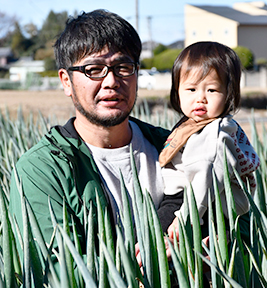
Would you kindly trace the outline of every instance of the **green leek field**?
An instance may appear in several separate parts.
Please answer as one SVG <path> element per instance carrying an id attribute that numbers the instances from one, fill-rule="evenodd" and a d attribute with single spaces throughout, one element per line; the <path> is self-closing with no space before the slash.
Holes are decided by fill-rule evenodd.
<path id="1" fill-rule="evenodd" d="M 120 210 L 122 225 L 116 227 L 117 241 L 113 241 L 110 225 L 101 206 L 98 204 L 98 239 L 94 238 L 92 227 L 93 218 L 91 209 L 84 217 L 84 228 L 87 236 L 86 253 L 82 255 L 78 238 L 74 229 L 74 237 L 70 238 L 68 220 L 62 226 L 58 225 L 48 198 L 54 232 L 50 243 L 45 243 L 37 221 L 17 179 L 17 184 L 20 190 L 23 209 L 24 231 L 19 231 L 16 220 L 8 211 L 10 177 L 12 169 L 18 158 L 41 138 L 53 123 L 41 116 L 34 120 L 31 114 L 25 118 L 19 109 L 16 119 L 11 119 L 7 109 L 0 117 L 0 182 L 0 287 L 65 287 L 104 287 L 152 287 L 204 287 L 203 276 L 203 264 L 210 266 L 210 286 L 215 287 L 267 287 L 267 202 L 266 185 L 267 133 L 264 127 L 261 137 L 258 135 L 252 113 L 251 118 L 251 141 L 261 160 L 260 168 L 256 171 L 257 187 L 256 195 L 252 198 L 244 186 L 243 188 L 251 204 L 250 215 L 250 243 L 244 243 L 240 236 L 239 226 L 229 182 L 229 175 L 225 164 L 225 184 L 227 197 L 230 227 L 230 243 L 227 244 L 226 233 L 219 195 L 216 189 L 215 194 L 216 222 L 212 205 L 209 205 L 209 247 L 205 246 L 202 241 L 199 219 L 192 191 L 185 191 L 185 205 L 192 200 L 192 208 L 180 223 L 179 232 L 179 242 L 175 242 L 171 249 L 172 261 L 168 262 L 165 250 L 164 237 L 154 206 L 147 191 L 141 191 L 132 155 L 132 166 L 134 178 L 134 186 L 130 196 L 134 199 L 133 213 L 143 266 L 141 271 L 135 257 L 135 247 L 133 225 L 129 199 L 125 190 L 123 179 L 121 181 L 124 207 Z M 134 110 L 132 115 L 156 125 L 171 128 L 178 119 L 169 118 L 168 112 L 151 116 L 148 107 L 145 105 Z M 17 245 L 21 245 L 24 252 L 22 258 L 17 254 Z M 51 246 L 54 241 L 58 242 L 59 251 L 54 251 Z M 68 218 L 67 212 L 63 208 L 64 219 Z M 15 243 L 15 236 L 21 241 Z M 54 261 L 55 256 L 58 261 Z"/>

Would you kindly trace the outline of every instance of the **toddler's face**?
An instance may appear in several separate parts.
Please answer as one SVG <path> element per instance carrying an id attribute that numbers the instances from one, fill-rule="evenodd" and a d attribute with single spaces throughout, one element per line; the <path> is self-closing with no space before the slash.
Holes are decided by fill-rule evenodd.
<path id="1" fill-rule="evenodd" d="M 180 103 L 181 109 L 186 116 L 193 119 L 197 122 L 208 119 L 220 116 L 224 110 L 225 106 L 226 94 L 226 85 L 219 78 L 216 71 L 213 69 L 209 72 L 205 78 L 199 81 L 199 68 L 197 67 L 191 70 L 185 77 L 182 68 L 181 75 L 178 92 Z"/>

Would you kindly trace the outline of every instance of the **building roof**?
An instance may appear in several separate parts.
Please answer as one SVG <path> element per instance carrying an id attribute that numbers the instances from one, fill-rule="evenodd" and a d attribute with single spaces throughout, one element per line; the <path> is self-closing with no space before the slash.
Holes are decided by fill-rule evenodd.
<path id="1" fill-rule="evenodd" d="M 0 57 L 7 57 L 12 56 L 12 51 L 10 47 L 0 47 Z"/>
<path id="2" fill-rule="evenodd" d="M 32 57 L 21 57 L 18 61 L 14 62 L 9 66 L 12 67 L 37 67 L 44 66 L 44 61 L 42 60 L 32 60 Z"/>
<path id="3" fill-rule="evenodd" d="M 267 16 L 265 15 L 250 15 L 239 11 L 227 6 L 217 6 L 197 5 L 191 5 L 193 6 L 206 11 L 232 20 L 237 22 L 242 25 L 267 25 Z"/>

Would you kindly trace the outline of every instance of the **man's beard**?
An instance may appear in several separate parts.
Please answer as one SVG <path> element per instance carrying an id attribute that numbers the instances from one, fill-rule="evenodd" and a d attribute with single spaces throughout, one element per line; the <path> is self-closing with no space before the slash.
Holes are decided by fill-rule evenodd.
<path id="1" fill-rule="evenodd" d="M 84 107 L 81 104 L 78 99 L 75 91 L 73 91 L 72 100 L 75 107 L 82 115 L 86 117 L 86 118 L 89 122 L 98 126 L 104 127 L 109 128 L 107 127 L 112 127 L 120 124 L 126 120 L 129 116 L 134 106 L 134 105 L 127 111 L 120 111 L 120 113 L 113 115 L 101 117 L 92 111 L 86 111 Z M 136 102 L 136 97 L 135 100 Z"/>

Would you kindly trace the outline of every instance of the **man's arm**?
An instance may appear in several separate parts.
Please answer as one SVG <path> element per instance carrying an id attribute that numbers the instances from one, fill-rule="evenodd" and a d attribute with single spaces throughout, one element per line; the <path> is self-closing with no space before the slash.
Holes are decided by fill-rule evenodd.
<path id="1" fill-rule="evenodd" d="M 63 224 L 63 204 L 65 200 L 69 216 L 73 215 L 79 234 L 82 230 L 76 215 L 79 214 L 79 211 L 73 211 L 69 204 L 74 201 L 72 196 L 72 192 L 69 188 L 70 177 L 59 167 L 51 167 L 51 161 L 45 161 L 39 157 L 24 159 L 18 163 L 16 167 L 19 179 L 24 193 L 34 212 L 43 234 L 45 241 L 49 243 L 54 230 L 50 215 L 48 200 L 49 200 L 59 223 Z M 11 216 L 16 218 L 22 234 L 23 232 L 23 227 L 21 207 L 21 199 L 14 172 L 13 170 L 10 189 L 10 199 L 9 208 Z"/>

